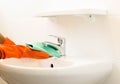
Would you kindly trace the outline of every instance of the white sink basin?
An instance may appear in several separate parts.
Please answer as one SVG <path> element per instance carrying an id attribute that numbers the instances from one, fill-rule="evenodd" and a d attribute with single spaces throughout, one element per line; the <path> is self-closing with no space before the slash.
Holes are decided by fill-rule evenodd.
<path id="1" fill-rule="evenodd" d="M 71 67 L 75 65 L 75 62 L 68 60 L 56 58 L 52 58 L 39 60 L 35 59 L 25 58 L 20 59 L 12 58 L 8 58 L 10 59 L 1 60 L 1 64 L 7 67 L 22 68 L 22 69 L 26 68 L 24 69 L 28 68 L 29 70 L 30 68 L 34 69 L 32 68 L 36 69 L 37 68 L 42 69 L 46 69 L 55 68 L 55 69 L 59 68 L 60 70 L 60 68 Z"/>
<path id="2" fill-rule="evenodd" d="M 12 58 L 10 59 L 0 60 L 0 73 L 2 78 L 10 84 L 96 84 L 104 81 L 109 75 L 112 69 L 112 65 L 110 61 L 97 61 L 83 60 L 63 59 L 56 59 L 52 58 L 44 60 L 28 59 L 27 58 L 19 59 Z"/>

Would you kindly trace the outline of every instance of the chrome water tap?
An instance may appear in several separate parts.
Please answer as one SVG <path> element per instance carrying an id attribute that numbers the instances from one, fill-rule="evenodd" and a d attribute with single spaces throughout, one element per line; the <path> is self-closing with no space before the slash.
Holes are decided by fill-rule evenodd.
<path id="1" fill-rule="evenodd" d="M 54 43 L 46 41 L 44 42 L 45 44 L 45 46 L 50 45 L 51 45 L 58 49 L 60 53 L 61 56 L 65 56 L 65 38 L 56 36 L 54 35 L 48 35 L 56 38 L 57 38 L 57 43 Z"/>

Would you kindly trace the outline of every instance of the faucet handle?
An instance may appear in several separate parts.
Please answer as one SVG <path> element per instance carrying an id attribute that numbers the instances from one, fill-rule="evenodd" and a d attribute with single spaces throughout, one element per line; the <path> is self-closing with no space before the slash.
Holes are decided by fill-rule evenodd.
<path id="1" fill-rule="evenodd" d="M 59 38 L 59 36 L 53 35 L 48 35 L 56 38 Z"/>
<path id="2" fill-rule="evenodd" d="M 64 43 L 65 43 L 65 39 L 62 37 L 57 36 L 53 35 L 48 35 L 56 38 L 57 38 L 58 43 L 61 45 Z"/>

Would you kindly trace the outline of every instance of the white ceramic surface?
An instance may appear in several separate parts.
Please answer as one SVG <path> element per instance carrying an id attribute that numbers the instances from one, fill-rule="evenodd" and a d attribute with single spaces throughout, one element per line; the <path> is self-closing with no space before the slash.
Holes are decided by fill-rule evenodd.
<path id="1" fill-rule="evenodd" d="M 84 60 L 66 59 L 67 58 L 58 59 L 52 58 L 43 60 L 29 59 L 25 58 L 21 59 L 9 58 L 11 59 L 0 60 L 0 74 L 2 78 L 10 84 L 99 84 L 105 80 L 110 74 L 112 69 L 112 65 L 110 61 L 103 60 L 99 61 L 88 60 Z M 53 67 L 51 67 L 51 64 L 53 64 Z"/>

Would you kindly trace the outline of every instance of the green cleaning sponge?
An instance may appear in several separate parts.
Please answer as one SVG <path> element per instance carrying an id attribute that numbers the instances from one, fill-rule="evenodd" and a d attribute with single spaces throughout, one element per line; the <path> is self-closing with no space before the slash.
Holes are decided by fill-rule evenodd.
<path id="1" fill-rule="evenodd" d="M 45 45 L 45 43 L 43 42 L 36 42 L 34 43 L 26 43 L 26 47 L 27 46 L 32 49 L 35 50 L 41 51 L 45 52 L 51 56 L 59 58 L 61 57 L 60 52 L 55 46 L 51 45 L 47 44 L 49 45 Z"/>

